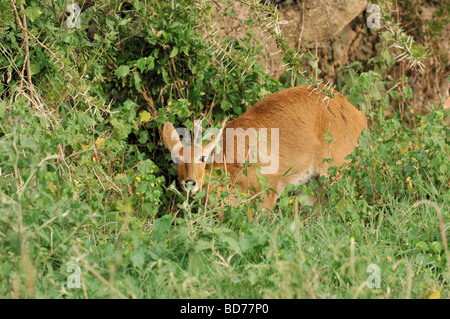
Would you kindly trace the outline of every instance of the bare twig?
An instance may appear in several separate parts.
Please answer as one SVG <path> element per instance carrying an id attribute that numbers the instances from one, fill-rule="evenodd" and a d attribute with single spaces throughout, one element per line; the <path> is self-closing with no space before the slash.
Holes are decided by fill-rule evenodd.
<path id="1" fill-rule="evenodd" d="M 28 35 L 27 24 L 26 15 L 24 14 L 21 19 L 20 17 L 14 0 L 10 0 L 12 8 L 16 18 L 18 25 L 21 30 L 23 35 L 23 39 L 26 53 L 25 60 L 26 67 L 27 71 L 27 80 L 30 86 L 30 91 L 34 91 L 32 81 L 31 66 L 30 61 L 29 44 Z M 22 5 L 21 3 L 20 8 L 21 11 L 25 11 L 23 4 Z"/>

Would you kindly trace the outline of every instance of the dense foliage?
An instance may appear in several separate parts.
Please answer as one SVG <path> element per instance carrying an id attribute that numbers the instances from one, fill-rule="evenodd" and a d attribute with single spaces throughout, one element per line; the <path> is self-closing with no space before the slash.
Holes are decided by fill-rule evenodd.
<path id="1" fill-rule="evenodd" d="M 238 116 L 262 97 L 291 85 L 270 78 L 256 60 L 261 49 L 250 33 L 244 39 L 216 38 L 208 23 L 215 15 L 213 2 L 178 0 L 174 1 L 86 2 L 81 7 L 80 28 L 74 27 L 77 10 L 66 14 L 67 1 L 10 1 L 0 0 L 0 273 L 0 296 L 7 298 L 104 298 L 112 297 L 163 298 L 196 297 L 200 298 L 329 297 L 391 298 L 440 296 L 449 297 L 450 262 L 445 234 L 448 224 L 450 174 L 448 112 L 436 103 L 428 114 L 414 116 L 410 126 L 405 125 L 391 105 L 412 99 L 411 89 L 405 85 L 400 92 L 380 88 L 398 87 L 398 80 L 384 75 L 396 62 L 387 49 L 379 56 L 372 59 L 373 70 L 362 72 L 358 62 L 349 65 L 338 82 L 338 90 L 366 114 L 371 128 L 361 136 L 360 146 L 351 156 L 354 161 L 338 183 L 333 180 L 337 169 L 332 169 L 330 178 L 319 179 L 325 190 L 324 199 L 313 206 L 302 206 L 306 196 L 284 193 L 272 214 L 260 213 L 258 201 L 237 206 L 214 208 L 203 205 L 204 191 L 190 198 L 176 189 L 176 170 L 160 138 L 159 129 L 166 120 L 192 129 L 194 119 L 202 118 L 204 127 L 216 125 L 226 117 Z M 376 265 L 381 271 L 381 285 L 377 288 L 367 288 L 368 265 Z M 314 182 L 307 186 L 300 186 L 304 193 L 320 192 L 319 184 Z M 314 68 L 314 56 L 305 54 L 303 64 Z M 71 285 L 79 268 L 80 289 Z M 296 83 L 301 84 L 313 78 L 299 77 Z M 287 60 L 292 52 L 285 48 Z M 259 5 L 249 9 L 261 10 Z"/>

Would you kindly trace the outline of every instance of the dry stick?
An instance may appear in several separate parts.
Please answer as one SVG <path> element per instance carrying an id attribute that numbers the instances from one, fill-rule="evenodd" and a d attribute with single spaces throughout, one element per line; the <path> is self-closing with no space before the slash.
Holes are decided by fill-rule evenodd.
<path id="1" fill-rule="evenodd" d="M 305 1 L 302 1 L 302 24 L 301 31 L 299 36 L 297 50 L 299 51 L 301 47 L 301 42 L 304 29 L 304 19 L 305 5 Z"/>
<path id="2" fill-rule="evenodd" d="M 376 188 L 375 182 L 375 178 L 374 167 L 372 159 L 372 146 L 370 136 L 370 131 L 366 121 L 367 140 L 369 149 L 369 153 L 370 159 L 372 163 L 371 165 L 372 175 L 372 181 L 371 185 L 373 194 L 374 201 L 376 201 L 377 197 Z"/>
<path id="3" fill-rule="evenodd" d="M 141 86 L 142 91 L 141 92 L 142 97 L 146 100 L 148 108 L 152 115 L 156 118 L 158 115 L 158 113 L 154 105 L 154 102 L 152 98 L 150 93 L 148 91 L 144 86 Z"/>
<path id="4" fill-rule="evenodd" d="M 24 14 L 22 18 L 23 20 L 23 27 L 22 32 L 24 35 L 24 41 L 26 53 L 27 74 L 28 81 L 31 89 L 34 91 L 32 80 L 31 67 L 30 61 L 29 42 L 28 37 L 27 26 L 26 15 Z M 21 4 L 20 9 L 23 11 L 25 11 L 23 4 Z"/>
<path id="5" fill-rule="evenodd" d="M 23 83 L 25 80 L 25 70 L 27 63 L 24 63 L 22 69 L 22 70 L 20 73 L 17 69 L 17 73 L 20 75 L 21 79 L 20 85 L 19 87 L 19 93 L 22 89 Z M 21 29 L 22 30 L 23 30 L 22 21 L 21 21 L 17 12 L 17 10 L 12 0 L 11 1 L 11 2 L 16 19 L 18 24 Z M 12 65 L 12 62 L 11 63 Z"/>
<path id="6" fill-rule="evenodd" d="M 28 250 L 28 245 L 27 243 L 24 239 L 21 244 L 21 251 L 22 249 L 21 258 L 22 265 L 25 275 L 26 273 L 25 284 L 26 288 L 26 292 L 25 299 L 29 299 L 34 297 L 36 278 L 36 270 L 33 264 Z"/>
<path id="7" fill-rule="evenodd" d="M 209 195 L 210 181 L 211 183 L 212 174 L 214 169 L 213 164 L 215 163 L 211 163 L 211 173 L 209 175 L 209 180 L 207 184 L 206 195 L 204 207 L 204 215 L 206 218 L 207 202 L 208 204 Z"/>
<path id="8" fill-rule="evenodd" d="M 355 276 L 355 241 L 354 237 L 351 237 L 350 244 L 350 249 L 349 247 L 350 255 L 350 270 L 353 276 Z"/>
<path id="9" fill-rule="evenodd" d="M 42 47 L 48 52 L 49 52 L 56 61 L 59 62 L 60 59 L 57 56 L 53 51 L 42 42 L 34 35 L 30 33 L 29 35 Z"/>
<path id="10" fill-rule="evenodd" d="M 93 269 L 81 254 L 78 249 L 74 244 L 72 248 L 83 264 L 88 271 L 89 271 L 97 278 L 103 283 L 109 287 L 115 293 L 121 298 L 124 299 L 130 299 L 124 295 L 112 285 L 94 269 Z"/>
<path id="11" fill-rule="evenodd" d="M 33 104 L 33 102 L 36 106 L 42 113 L 45 119 L 47 119 L 50 117 L 45 112 L 42 101 L 41 101 L 39 96 L 35 90 L 34 86 L 32 82 L 32 77 L 30 59 L 29 42 L 27 26 L 26 15 L 23 15 L 21 20 L 14 0 L 10 0 L 13 11 L 18 25 L 22 32 L 23 36 L 23 44 L 25 47 L 26 54 L 25 56 L 24 67 L 26 64 L 27 74 L 27 82 L 23 77 L 23 69 L 21 74 L 21 81 L 25 81 L 28 85 L 29 96 L 27 96 L 25 92 L 21 93 Z M 20 6 L 20 10 L 24 12 L 25 9 L 22 3 Z M 50 121 L 51 126 L 54 127 L 54 122 Z M 19 87 L 22 88 L 22 82 Z M 50 111 L 49 114 L 52 115 Z"/>
<path id="12" fill-rule="evenodd" d="M 358 287 L 353 297 L 353 299 L 357 299 L 357 298 L 364 288 L 367 287 L 367 282 L 365 281 L 361 283 Z"/>
<path id="13" fill-rule="evenodd" d="M 30 57 L 28 36 L 27 27 L 26 15 L 23 15 L 22 20 L 21 20 L 15 4 L 14 0 L 10 0 L 16 19 L 20 29 L 21 29 L 24 39 L 24 43 L 26 54 L 25 58 L 25 62 L 27 69 L 27 77 L 30 87 L 30 91 L 33 91 L 33 87 L 31 73 Z M 20 5 L 20 10 L 25 11 L 23 4 Z"/>
<path id="14" fill-rule="evenodd" d="M 92 191 L 89 181 L 89 179 L 85 172 L 82 165 L 81 167 L 80 165 L 80 169 L 81 168 L 86 179 L 89 191 L 89 200 L 92 200 Z"/>

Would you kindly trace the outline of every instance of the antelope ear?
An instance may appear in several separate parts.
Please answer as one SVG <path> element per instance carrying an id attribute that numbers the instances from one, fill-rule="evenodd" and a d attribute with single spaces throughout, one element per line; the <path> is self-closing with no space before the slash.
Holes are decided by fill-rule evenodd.
<path id="1" fill-rule="evenodd" d="M 163 140 L 169 151 L 173 151 L 172 150 L 176 144 L 181 143 L 180 138 L 180 137 L 176 131 L 172 123 L 168 122 L 166 122 L 163 127 Z"/>

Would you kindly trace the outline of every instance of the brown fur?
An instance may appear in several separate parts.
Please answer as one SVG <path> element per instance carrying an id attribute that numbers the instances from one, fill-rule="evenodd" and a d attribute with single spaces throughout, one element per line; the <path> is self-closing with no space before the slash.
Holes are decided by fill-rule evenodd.
<path id="1" fill-rule="evenodd" d="M 226 134 L 228 128 L 256 129 L 263 128 L 268 128 L 267 142 L 271 141 L 270 129 L 279 128 L 279 134 L 278 171 L 273 174 L 267 174 L 269 185 L 277 192 L 265 197 L 263 205 L 272 208 L 277 199 L 288 185 L 308 182 L 310 178 L 320 175 L 328 175 L 328 166 L 341 166 L 345 161 L 345 157 L 350 154 L 357 145 L 357 140 L 366 125 L 365 117 L 362 113 L 349 103 L 345 97 L 337 93 L 330 101 L 322 101 L 325 95 L 319 95 L 318 91 L 306 86 L 299 86 L 283 90 L 270 95 L 254 105 L 241 116 L 226 124 L 224 132 L 219 138 L 223 139 L 223 152 L 215 155 L 226 159 L 227 155 L 233 155 L 236 160 L 238 147 L 245 149 L 246 160 L 250 157 L 249 146 L 251 138 L 243 138 L 243 134 L 238 134 L 240 141 L 239 145 L 235 141 L 233 150 Z M 260 192 L 259 186 L 254 168 L 250 166 L 246 176 L 242 170 L 242 163 L 213 163 L 214 167 L 222 168 L 226 170 L 234 184 L 242 186 L 244 191 L 248 192 L 248 185 Z M 184 163 L 185 159 L 181 158 L 182 162 L 177 167 L 180 184 L 189 179 L 196 180 L 198 189 L 204 185 L 204 176 L 211 171 L 211 165 L 203 163 Z M 169 140 L 174 129 L 172 124 L 168 122 L 164 125 L 163 138 L 170 151 L 178 141 Z M 202 149 L 198 150 L 198 154 L 208 156 L 213 152 L 210 144 Z M 332 143 L 326 142 L 324 133 L 331 130 Z M 261 167 L 267 167 L 271 163 L 262 163 L 260 159 L 255 165 Z M 331 164 L 322 161 L 327 158 L 335 159 Z M 194 154 L 192 150 L 191 159 L 195 161 Z M 269 157 L 277 155 L 268 153 Z M 266 149 L 271 150 L 271 145 Z"/>

